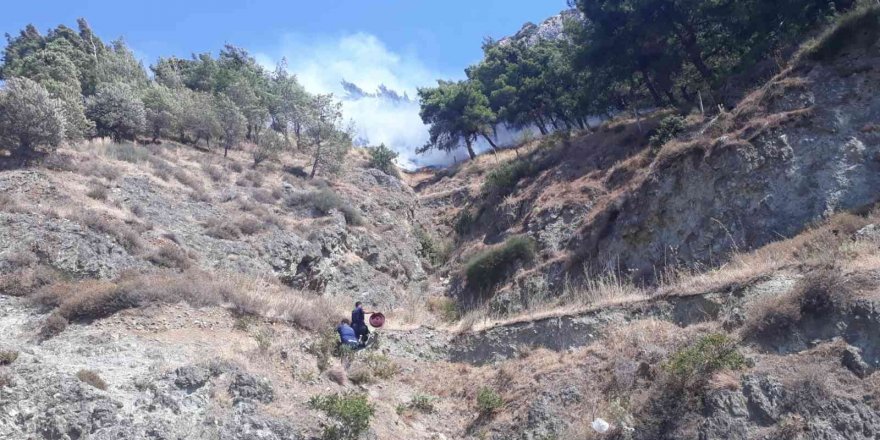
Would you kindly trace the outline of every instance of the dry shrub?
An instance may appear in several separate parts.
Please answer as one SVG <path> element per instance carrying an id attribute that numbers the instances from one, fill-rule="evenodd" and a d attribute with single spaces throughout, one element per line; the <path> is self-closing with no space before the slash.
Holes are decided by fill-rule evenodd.
<path id="1" fill-rule="evenodd" d="M 8 249 L 0 255 L 0 261 L 6 268 L 6 272 L 13 272 L 20 269 L 32 266 L 38 262 L 36 255 L 32 251 L 25 249 Z"/>
<path id="2" fill-rule="evenodd" d="M 228 240 L 238 240 L 241 236 L 242 232 L 237 225 L 231 222 L 211 217 L 203 225 L 206 229 L 205 234 L 214 238 Z"/>
<path id="3" fill-rule="evenodd" d="M 227 167 L 229 169 L 233 171 L 233 172 L 240 173 L 244 170 L 244 168 L 242 164 L 238 162 L 230 162 Z"/>
<path id="4" fill-rule="evenodd" d="M 86 193 L 87 196 L 93 199 L 101 201 L 105 201 L 108 195 L 108 191 L 105 186 L 97 182 L 91 182 L 89 189 Z"/>
<path id="5" fill-rule="evenodd" d="M 46 306 L 55 308 L 55 313 L 69 321 L 88 320 L 96 319 L 108 316 L 116 312 L 136 305 L 133 298 L 128 297 L 122 293 L 114 282 L 99 280 L 81 280 L 83 281 L 63 282 L 42 288 L 31 298 L 36 302 Z"/>
<path id="6" fill-rule="evenodd" d="M 72 155 L 56 152 L 49 153 L 42 161 L 42 165 L 49 170 L 58 171 L 66 171 L 73 172 L 77 170 L 77 166 Z"/>
<path id="7" fill-rule="evenodd" d="M 369 367 L 365 365 L 358 364 L 351 367 L 348 371 L 347 375 L 350 382 L 356 385 L 360 385 L 373 383 L 375 380 L 373 375 Z"/>
<path id="8" fill-rule="evenodd" d="M 173 168 L 171 172 L 175 179 L 179 181 L 182 184 L 196 191 L 200 191 L 204 192 L 204 188 L 202 184 L 199 180 L 192 176 L 182 168 Z"/>
<path id="9" fill-rule="evenodd" d="M 337 310 L 326 298 L 294 291 L 269 278 L 254 278 L 239 274 L 211 273 L 195 269 L 191 269 L 181 272 L 164 270 L 150 273 L 127 272 L 114 281 L 86 280 L 60 283 L 42 288 L 33 297 L 37 303 L 57 309 L 57 314 L 69 320 L 91 320 L 103 318 L 123 309 L 141 307 L 151 304 L 186 302 L 196 307 L 225 305 L 238 313 L 258 316 L 274 321 L 286 322 L 310 330 L 325 328 L 331 325 Z"/>
<path id="10" fill-rule="evenodd" d="M 90 370 L 82 369 L 76 375 L 79 380 L 96 388 L 101 390 L 105 390 L 109 387 L 104 380 L 100 376 L 96 371 Z"/>
<path id="11" fill-rule="evenodd" d="M 190 259 L 185 251 L 178 246 L 167 244 L 163 244 L 151 254 L 147 258 L 148 261 L 157 266 L 169 268 L 188 269 L 191 265 Z"/>
<path id="12" fill-rule="evenodd" d="M 68 324 L 68 320 L 56 313 L 52 313 L 43 323 L 39 333 L 41 338 L 48 339 L 58 335 L 65 330 Z"/>
<path id="13" fill-rule="evenodd" d="M 11 273 L 0 274 L 0 293 L 12 296 L 27 296 L 44 286 L 57 282 L 62 279 L 62 274 L 56 270 L 48 266 L 42 265 L 38 265 L 34 267 L 27 267 Z"/>
<path id="14" fill-rule="evenodd" d="M 266 189 L 259 188 L 253 190 L 251 194 L 253 199 L 259 203 L 268 204 L 272 204 L 276 202 L 281 196 L 280 192 L 270 191 Z"/>
<path id="15" fill-rule="evenodd" d="M 831 312 L 844 306 L 851 293 L 847 287 L 839 270 L 834 268 L 813 269 L 789 291 L 783 294 L 774 296 L 766 295 L 750 302 L 746 307 L 746 318 L 741 331 L 744 337 L 755 338 L 785 330 L 799 322 L 804 314 L 818 314 Z"/>
<path id="16" fill-rule="evenodd" d="M 94 211 L 89 210 L 80 213 L 76 213 L 71 215 L 70 219 L 79 223 L 97 232 L 103 233 L 112 237 L 122 246 L 130 252 L 136 252 L 142 248 L 142 243 L 138 233 L 127 226 L 113 223 L 107 218 Z"/>
<path id="17" fill-rule="evenodd" d="M 346 372 L 340 367 L 329 369 L 326 374 L 329 379 L 339 385 L 344 386 L 346 382 L 347 378 Z"/>
<path id="18" fill-rule="evenodd" d="M 5 366 L 10 364 L 14 362 L 18 359 L 19 353 L 13 350 L 0 350 L 0 366 Z"/>
<path id="19" fill-rule="evenodd" d="M 10 386 L 13 384 L 13 380 L 11 375 L 7 373 L 3 372 L 0 372 L 0 389 Z"/>
<path id="20" fill-rule="evenodd" d="M 253 235 L 258 233 L 264 230 L 266 226 L 263 222 L 259 219 L 253 216 L 245 215 L 246 216 L 241 216 L 235 219 L 235 225 L 240 232 L 245 235 Z"/>
<path id="21" fill-rule="evenodd" d="M 220 167 L 216 165 L 210 164 L 203 164 L 202 167 L 205 172 L 206 172 L 213 182 L 221 182 L 226 180 L 226 172 Z"/>

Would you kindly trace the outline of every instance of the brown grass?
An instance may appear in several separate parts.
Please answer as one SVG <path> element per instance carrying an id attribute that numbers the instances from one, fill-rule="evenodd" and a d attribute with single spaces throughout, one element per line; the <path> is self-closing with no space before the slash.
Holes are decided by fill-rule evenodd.
<path id="1" fill-rule="evenodd" d="M 70 320 L 82 320 L 86 321 L 103 318 L 124 309 L 141 307 L 156 303 L 170 303 L 185 302 L 195 306 L 225 306 L 240 314 L 249 314 L 262 317 L 272 321 L 285 322 L 311 330 L 323 328 L 332 324 L 338 314 L 338 308 L 323 297 L 297 292 L 285 287 L 270 279 L 249 277 L 241 274 L 209 273 L 194 268 L 183 272 L 169 271 L 159 271 L 151 273 L 126 273 L 114 281 L 90 280 L 62 282 L 44 287 L 31 297 L 34 301 L 47 307 L 55 309 L 58 315 Z"/>
<path id="2" fill-rule="evenodd" d="M 82 369 L 76 375 L 78 379 L 85 383 L 90 385 L 95 388 L 102 390 L 107 390 L 108 386 L 107 384 L 100 376 L 96 371 L 90 370 Z"/>
<path id="3" fill-rule="evenodd" d="M 814 313 L 821 313 L 830 312 L 843 306 L 852 294 L 847 287 L 838 268 L 823 268 L 809 272 L 789 291 L 779 295 L 766 295 L 751 301 L 746 307 L 746 319 L 741 331 L 744 337 L 749 338 L 782 331 L 797 323 L 805 312 Z"/>
<path id="4" fill-rule="evenodd" d="M 136 252 L 140 250 L 143 245 L 137 232 L 125 225 L 114 222 L 110 217 L 91 210 L 72 212 L 69 219 L 85 226 L 97 232 L 106 234 L 112 237 L 119 244 L 130 252 Z"/>
<path id="5" fill-rule="evenodd" d="M 167 244 L 163 244 L 151 254 L 147 258 L 148 261 L 157 266 L 169 268 L 188 269 L 192 264 L 188 255 L 182 248 L 177 245 Z"/>
<path id="6" fill-rule="evenodd" d="M 10 350 L 0 350 L 0 366 L 4 366 L 9 365 L 17 360 L 19 355 L 18 351 Z"/>

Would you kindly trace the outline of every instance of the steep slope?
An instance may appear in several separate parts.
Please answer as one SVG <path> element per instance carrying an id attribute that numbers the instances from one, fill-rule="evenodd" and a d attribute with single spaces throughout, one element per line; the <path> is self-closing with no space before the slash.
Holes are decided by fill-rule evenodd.
<path id="1" fill-rule="evenodd" d="M 819 62 L 804 58 L 745 99 L 736 108 L 703 125 L 691 140 L 675 141 L 665 146 L 643 177 L 585 224 L 580 235 L 572 244 L 583 259 L 597 262 L 612 261 L 642 277 L 650 277 L 666 264 L 718 264 L 732 248 L 749 249 L 802 231 L 805 227 L 838 211 L 859 209 L 878 200 L 876 189 L 880 183 L 880 142 L 875 127 L 880 110 L 875 91 L 880 87 L 880 52 L 875 42 L 850 41 L 833 56 Z"/>

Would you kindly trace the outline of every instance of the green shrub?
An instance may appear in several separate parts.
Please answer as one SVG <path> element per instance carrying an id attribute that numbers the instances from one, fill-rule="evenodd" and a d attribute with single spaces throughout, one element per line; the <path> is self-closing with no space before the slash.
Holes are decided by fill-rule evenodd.
<path id="1" fill-rule="evenodd" d="M 665 366 L 666 371 L 670 374 L 675 381 L 681 385 L 698 385 L 704 383 L 714 372 L 727 369 L 736 370 L 746 367 L 746 359 L 739 351 L 734 340 L 722 333 L 713 333 L 702 337 L 692 344 L 674 353 Z"/>
<path id="2" fill-rule="evenodd" d="M 436 398 L 431 396 L 420 394 L 415 394 L 408 403 L 398 405 L 396 409 L 397 414 L 401 415 L 408 410 L 412 410 L 427 414 L 432 414 L 435 410 L 434 402 L 436 401 Z"/>
<path id="3" fill-rule="evenodd" d="M 419 252 L 421 256 L 431 262 L 432 265 L 441 265 L 447 261 L 450 251 L 450 245 L 440 242 L 423 228 L 419 226 L 414 226 L 413 233 L 418 241 L 420 246 Z"/>
<path id="4" fill-rule="evenodd" d="M 859 8 L 841 17 L 806 50 L 806 55 L 811 59 L 818 61 L 827 61 L 832 59 L 843 51 L 847 46 L 859 45 L 863 47 L 872 47 L 880 38 L 880 7 L 871 6 Z"/>
<path id="5" fill-rule="evenodd" d="M 479 411 L 482 416 L 487 416 L 494 413 L 503 406 L 503 399 L 496 391 L 488 387 L 482 387 L 477 394 L 477 406 Z"/>
<path id="6" fill-rule="evenodd" d="M 460 236 L 464 236 L 468 234 L 471 230 L 476 220 L 476 217 L 473 212 L 469 209 L 464 209 L 458 216 L 455 222 L 454 229 L 456 233 Z"/>
<path id="7" fill-rule="evenodd" d="M 322 411 L 332 420 L 332 424 L 324 428 L 322 439 L 327 440 L 355 440 L 368 430 L 371 419 L 375 412 L 375 408 L 369 403 L 366 395 L 357 393 L 348 393 L 344 394 L 337 394 L 317 396 L 311 398 L 308 403 L 311 408 Z"/>
<path id="8" fill-rule="evenodd" d="M 378 169 L 389 175 L 396 176 L 398 175 L 397 169 L 395 164 L 395 160 L 399 154 L 383 144 L 381 144 L 377 147 L 370 148 L 370 166 Z"/>
<path id="9" fill-rule="evenodd" d="M 447 297 L 433 297 L 428 299 L 427 305 L 430 312 L 439 316 L 443 321 L 450 322 L 455 322 L 462 316 L 454 299 Z"/>
<path id="10" fill-rule="evenodd" d="M 683 117 L 676 115 L 671 115 L 662 119 L 655 133 L 651 136 L 649 141 L 651 146 L 655 148 L 661 147 L 684 131 L 685 127 L 685 120 Z"/>
<path id="11" fill-rule="evenodd" d="M 87 370 L 83 369 L 78 372 L 77 376 L 81 381 L 90 385 L 98 389 L 106 390 L 108 386 L 104 380 L 100 377 L 98 373 L 92 370 Z"/>
<path id="12" fill-rule="evenodd" d="M 489 172 L 483 185 L 483 191 L 488 194 L 492 194 L 505 195 L 510 193 L 518 182 L 522 179 L 534 175 L 540 170 L 530 162 L 523 160 L 513 160 L 500 165 Z"/>
<path id="13" fill-rule="evenodd" d="M 507 239 L 502 245 L 491 248 L 471 258 L 466 265 L 466 277 L 469 286 L 478 290 L 483 290 L 493 287 L 503 280 L 510 268 L 515 264 L 522 261 L 529 261 L 533 259 L 535 254 L 535 245 L 533 240 L 526 236 L 515 236 Z"/>

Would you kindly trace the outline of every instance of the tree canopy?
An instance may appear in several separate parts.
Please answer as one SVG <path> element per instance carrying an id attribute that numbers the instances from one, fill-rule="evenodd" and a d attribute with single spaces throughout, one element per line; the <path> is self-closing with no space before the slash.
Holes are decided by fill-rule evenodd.
<path id="1" fill-rule="evenodd" d="M 731 105 L 749 88 L 778 70 L 780 64 L 776 59 L 792 53 L 804 38 L 821 24 L 856 5 L 857 0 L 786 0 L 770 2 L 759 0 L 569 0 L 579 14 L 569 14 L 560 38 L 510 38 L 499 41 L 488 40 L 483 43 L 483 59 L 465 70 L 467 80 L 460 82 L 439 81 L 437 86 L 419 90 L 422 120 L 431 125 L 429 143 L 421 152 L 434 148 L 450 151 L 464 145 L 473 158 L 472 143 L 476 136 L 494 132 L 498 124 L 515 130 L 533 126 L 542 132 L 588 127 L 589 117 L 643 108 L 675 107 L 684 110 L 697 105 L 699 93 L 713 107 L 719 104 Z"/>
<path id="2" fill-rule="evenodd" d="M 160 58 L 150 67 L 152 78 L 122 39 L 107 44 L 98 38 L 84 19 L 78 19 L 76 31 L 63 25 L 42 34 L 31 24 L 14 36 L 8 34 L 0 69 L 0 77 L 9 84 L 7 93 L 21 94 L 23 86 L 30 95 L 46 95 L 38 109 L 24 109 L 30 111 L 58 112 L 63 122 L 62 136 L 70 141 L 97 136 L 109 136 L 117 141 L 147 137 L 155 141 L 166 137 L 185 143 L 223 146 L 225 154 L 244 140 L 258 146 L 267 129 L 279 135 L 264 143 L 274 152 L 281 148 L 312 149 L 315 155 L 322 157 L 314 168 L 332 169 L 326 152 L 347 151 L 351 138 L 342 125 L 341 109 L 332 96 L 311 96 L 288 70 L 284 59 L 274 71 L 267 71 L 244 49 L 231 45 L 224 46 L 216 57 L 210 53 L 194 54 L 189 60 L 173 57 Z M 26 136 L 14 142 L 32 143 L 24 128 L 10 127 L 11 119 L 7 117 L 4 139 Z M 58 139 L 41 138 L 48 145 L 57 145 Z"/>

